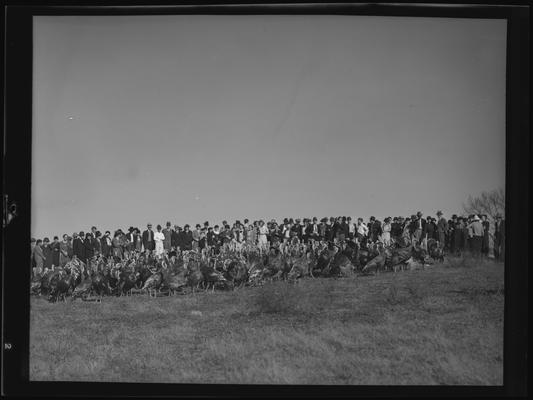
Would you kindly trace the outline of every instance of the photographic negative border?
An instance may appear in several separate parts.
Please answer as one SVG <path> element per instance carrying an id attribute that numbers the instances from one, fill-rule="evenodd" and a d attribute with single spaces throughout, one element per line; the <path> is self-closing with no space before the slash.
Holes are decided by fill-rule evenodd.
<path id="1" fill-rule="evenodd" d="M 53 396 L 97 395 L 116 396 L 257 396 L 296 395 L 309 397 L 386 396 L 430 396 L 434 395 L 493 396 L 525 396 L 527 392 L 527 329 L 528 301 L 527 288 L 529 198 L 529 7 L 521 6 L 471 4 L 467 5 L 447 4 L 328 3 L 230 2 L 223 4 L 210 1 L 170 3 L 93 2 L 81 1 L 74 6 L 69 1 L 56 1 L 45 4 L 36 2 L 8 2 L 3 11 L 6 23 L 5 52 L 4 162 L 3 191 L 17 205 L 18 215 L 3 229 L 2 300 L 3 314 L 2 395 Z M 32 17 L 39 15 L 176 15 L 180 14 L 247 14 L 354 15 L 464 18 L 494 18 L 507 20 L 506 137 L 506 233 L 504 359 L 504 383 L 503 387 L 459 386 L 376 386 L 224 385 L 57 382 L 29 382 L 29 327 L 30 297 L 29 290 L 30 270 L 19 258 L 30 254 L 31 191 L 32 89 Z"/>

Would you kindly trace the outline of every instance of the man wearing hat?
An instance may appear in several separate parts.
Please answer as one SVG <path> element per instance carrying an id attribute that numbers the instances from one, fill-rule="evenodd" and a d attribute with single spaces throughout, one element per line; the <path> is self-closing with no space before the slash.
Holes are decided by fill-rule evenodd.
<path id="1" fill-rule="evenodd" d="M 126 255 L 128 255 L 132 253 L 135 248 L 135 243 L 136 239 L 134 231 L 134 228 L 130 226 L 126 235 Z"/>
<path id="2" fill-rule="evenodd" d="M 470 240 L 471 240 L 470 244 L 470 248 L 474 257 L 478 257 L 481 255 L 481 251 L 482 243 L 484 232 L 483 226 L 480 219 L 477 215 L 472 215 L 472 222 L 468 225 L 470 236 L 471 234 Z"/>
<path id="3" fill-rule="evenodd" d="M 446 243 L 446 236 L 448 233 L 448 223 L 446 219 L 444 217 L 442 211 L 438 210 L 436 214 L 438 219 L 437 226 L 437 235 L 440 247 L 443 249 Z"/>
<path id="4" fill-rule="evenodd" d="M 152 224 L 148 222 L 147 226 L 147 230 L 143 231 L 142 236 L 142 241 L 144 249 L 144 251 L 151 251 L 155 250 L 154 232 L 152 229 Z"/>
<path id="5" fill-rule="evenodd" d="M 426 223 L 426 220 L 422 218 L 423 215 L 421 211 L 418 211 L 415 217 L 414 221 L 412 221 L 413 227 L 413 239 L 419 242 L 422 237 L 422 233 L 424 232 Z"/>

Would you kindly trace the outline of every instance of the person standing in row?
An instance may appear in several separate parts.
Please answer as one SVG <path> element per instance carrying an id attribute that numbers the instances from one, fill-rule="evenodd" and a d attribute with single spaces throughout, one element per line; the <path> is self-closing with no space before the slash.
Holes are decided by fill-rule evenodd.
<path id="1" fill-rule="evenodd" d="M 472 218 L 472 222 L 468 226 L 469 228 L 471 244 L 470 248 L 472 253 L 474 257 L 478 257 L 481 255 L 481 251 L 484 232 L 483 226 L 478 216 L 474 215 Z"/>
<path id="2" fill-rule="evenodd" d="M 52 264 L 59 267 L 60 265 L 60 245 L 58 236 L 54 236 L 53 241 L 53 242 L 50 247 L 51 247 L 52 253 Z"/>
<path id="3" fill-rule="evenodd" d="M 39 238 L 36 242 L 36 245 L 34 249 L 34 256 L 36 268 L 36 274 L 40 274 L 43 271 L 46 258 L 44 254 L 42 245 L 43 241 Z"/>
<path id="4" fill-rule="evenodd" d="M 193 250 L 192 249 L 193 238 L 192 233 L 192 231 L 191 233 L 189 224 L 184 225 L 184 229 L 181 233 L 181 245 L 183 246 L 182 250 L 187 251 Z"/>
<path id="5" fill-rule="evenodd" d="M 83 232 L 78 233 L 74 232 L 73 235 L 73 253 L 77 258 L 79 260 L 83 262 L 85 262 L 85 251 L 82 237 L 84 236 Z"/>
<path id="6" fill-rule="evenodd" d="M 122 239 L 123 233 L 121 229 L 119 229 L 114 233 L 114 237 L 112 241 L 112 253 L 114 258 L 118 260 L 122 260 L 123 258 L 123 254 Z"/>
<path id="7" fill-rule="evenodd" d="M 164 245 L 163 243 L 165 239 L 165 235 L 163 234 L 161 225 L 157 225 L 157 230 L 154 234 L 155 250 L 155 255 L 158 256 L 162 255 L 164 252 Z"/>
<path id="8" fill-rule="evenodd" d="M 166 228 L 161 232 L 163 233 L 165 238 L 163 242 L 163 246 L 165 251 L 169 252 L 172 246 L 171 244 L 172 232 L 171 226 L 171 222 L 166 222 Z"/>
<path id="9" fill-rule="evenodd" d="M 96 231 L 95 234 L 95 235 L 92 239 L 93 248 L 94 250 L 94 255 L 98 257 L 99 256 L 102 254 L 102 247 L 101 236 L 102 236 L 100 231 Z"/>
<path id="10" fill-rule="evenodd" d="M 112 241 L 110 237 L 110 231 L 106 231 L 103 238 L 101 239 L 101 243 L 102 255 L 107 258 L 111 255 L 112 251 Z"/>
<path id="11" fill-rule="evenodd" d="M 65 233 L 62 238 L 63 239 L 61 243 L 60 244 L 60 256 L 59 265 L 63 267 L 66 263 L 70 261 L 69 252 L 69 246 L 68 237 Z"/>
<path id="12" fill-rule="evenodd" d="M 258 237 L 258 245 L 261 249 L 266 250 L 268 245 L 267 238 L 268 229 L 267 229 L 263 220 L 259 220 Z"/>
<path id="13" fill-rule="evenodd" d="M 141 233 L 139 229 L 139 228 L 136 227 L 134 230 L 134 236 L 135 250 L 139 252 L 143 251 L 142 250 L 142 242 Z"/>
<path id="14" fill-rule="evenodd" d="M 426 221 L 423 217 L 423 213 L 419 211 L 418 211 L 415 218 L 412 222 L 413 226 L 413 236 L 417 243 L 420 243 L 421 238 L 423 233 L 425 229 Z"/>
<path id="15" fill-rule="evenodd" d="M 142 237 L 143 247 L 145 251 L 152 251 L 155 249 L 154 234 L 151 223 L 147 223 L 147 228 L 148 229 L 143 232 Z"/>
<path id="16" fill-rule="evenodd" d="M 358 218 L 357 229 L 357 240 L 359 244 L 363 243 L 364 239 L 368 236 L 369 230 L 365 223 L 363 222 L 363 218 Z"/>
<path id="17" fill-rule="evenodd" d="M 481 221 L 484 231 L 482 243 L 481 252 L 484 257 L 488 257 L 489 253 L 489 237 L 490 223 L 487 218 L 487 215 L 483 214 L 482 216 L 481 214 Z"/>
<path id="18" fill-rule="evenodd" d="M 91 233 L 87 233 L 85 239 L 84 243 L 85 251 L 85 261 L 83 262 L 87 263 L 91 260 L 94 255 L 94 253 L 93 238 Z"/>
<path id="19" fill-rule="evenodd" d="M 372 217 L 371 215 L 370 220 L 368 227 L 370 232 L 370 238 L 372 242 L 376 242 L 381 235 L 382 233 L 381 222 L 378 220 L 373 216 Z"/>
<path id="20" fill-rule="evenodd" d="M 449 230 L 448 237 L 449 235 L 448 242 L 448 247 L 451 253 L 454 254 L 456 253 L 456 242 L 455 238 L 457 225 L 457 215 L 453 214 L 451 219 L 448 222 Z"/>
<path id="21" fill-rule="evenodd" d="M 444 248 L 446 244 L 446 236 L 448 232 L 449 227 L 448 225 L 448 221 L 444 217 L 442 211 L 438 210 L 436 214 L 438 219 L 437 226 L 437 239 L 441 248 Z"/>
<path id="22" fill-rule="evenodd" d="M 201 226 L 200 224 L 196 224 L 195 229 L 196 230 L 192 231 L 192 240 L 193 238 L 192 245 L 192 250 L 194 251 L 198 251 L 199 247 L 200 233 Z"/>
<path id="23" fill-rule="evenodd" d="M 179 231 L 180 233 L 179 227 L 178 225 L 174 225 L 174 229 L 171 232 L 171 248 L 173 248 L 177 250 L 179 250 L 180 246 L 179 241 Z"/>
<path id="24" fill-rule="evenodd" d="M 130 226 L 128 230 L 128 232 L 125 236 L 125 246 L 124 251 L 126 259 L 134 250 L 135 248 L 135 244 L 136 236 L 135 238 L 134 228 Z"/>
<path id="25" fill-rule="evenodd" d="M 50 243 L 49 238 L 45 237 L 43 242 L 43 246 L 44 262 L 44 267 L 50 269 L 52 268 L 53 262 L 53 251 L 51 247 L 50 248 Z"/>
<path id="26" fill-rule="evenodd" d="M 384 220 L 382 228 L 382 240 L 385 246 L 390 246 L 391 242 L 391 232 L 392 228 L 391 221 L 391 217 L 388 217 L 384 219 Z"/>

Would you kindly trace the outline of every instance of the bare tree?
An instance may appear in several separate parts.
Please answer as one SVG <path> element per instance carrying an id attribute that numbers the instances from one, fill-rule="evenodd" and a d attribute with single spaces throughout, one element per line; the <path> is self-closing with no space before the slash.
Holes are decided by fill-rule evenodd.
<path id="1" fill-rule="evenodd" d="M 504 189 L 500 188 L 495 190 L 482 192 L 481 195 L 474 197 L 470 195 L 466 203 L 463 203 L 463 208 L 466 213 L 471 214 L 484 214 L 493 220 L 494 220 L 497 214 L 504 215 L 505 207 L 505 194 Z"/>

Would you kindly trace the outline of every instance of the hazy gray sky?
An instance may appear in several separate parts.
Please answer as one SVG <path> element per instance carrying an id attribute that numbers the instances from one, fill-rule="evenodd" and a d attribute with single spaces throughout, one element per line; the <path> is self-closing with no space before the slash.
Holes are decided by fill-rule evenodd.
<path id="1" fill-rule="evenodd" d="M 348 215 L 355 217 L 409 215 L 419 210 L 432 215 L 440 208 L 448 215 L 459 212 L 468 195 L 505 186 L 505 75 L 506 21 L 498 20 L 348 16 L 103 16 L 34 17 L 34 68 L 32 232 L 36 238 L 97 227 L 102 230 L 171 222 L 179 225 L 242 219 Z"/>

